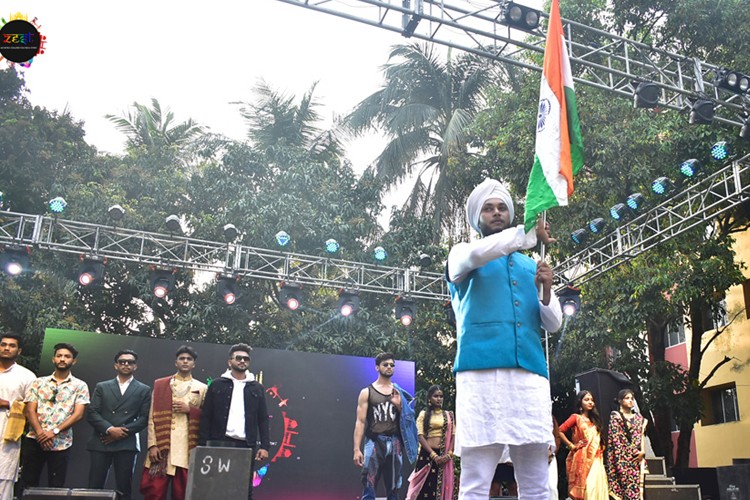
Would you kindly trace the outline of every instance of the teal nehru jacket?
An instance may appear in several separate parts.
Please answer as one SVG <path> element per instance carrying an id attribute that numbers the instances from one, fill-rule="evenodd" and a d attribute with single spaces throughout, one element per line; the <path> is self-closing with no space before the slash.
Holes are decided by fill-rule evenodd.
<path id="1" fill-rule="evenodd" d="M 521 368 L 548 378 L 541 340 L 541 325 L 539 299 L 534 281 L 537 265 L 533 259 L 521 253 L 515 252 L 494 260 L 470 272 L 464 280 L 458 284 L 448 283 L 457 326 L 458 346 L 453 372 L 500 368 Z"/>

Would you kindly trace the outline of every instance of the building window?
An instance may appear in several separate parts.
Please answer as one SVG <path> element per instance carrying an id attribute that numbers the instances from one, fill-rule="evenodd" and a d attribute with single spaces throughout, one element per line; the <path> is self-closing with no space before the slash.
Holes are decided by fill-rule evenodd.
<path id="1" fill-rule="evenodd" d="M 717 329 L 727 325 L 729 322 L 729 318 L 726 300 L 723 300 L 718 303 L 717 317 L 713 318 L 713 328 Z"/>
<path id="2" fill-rule="evenodd" d="M 733 382 L 732 384 L 708 389 L 704 390 L 704 407 L 707 410 L 701 421 L 702 425 L 709 425 L 726 423 L 740 420 L 739 407 L 737 396 L 736 386 Z"/>
<path id="3" fill-rule="evenodd" d="M 683 318 L 679 318 L 675 323 L 668 325 L 665 334 L 665 347 L 671 347 L 675 346 L 679 344 L 685 343 L 685 330 Z"/>

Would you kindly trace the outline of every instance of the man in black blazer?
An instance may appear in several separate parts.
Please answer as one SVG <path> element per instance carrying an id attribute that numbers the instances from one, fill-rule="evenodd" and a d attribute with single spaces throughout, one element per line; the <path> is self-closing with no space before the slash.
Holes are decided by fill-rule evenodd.
<path id="1" fill-rule="evenodd" d="M 87 446 L 91 459 L 89 478 L 89 488 L 98 489 L 104 488 L 110 467 L 114 465 L 115 477 L 117 488 L 122 494 L 122 500 L 131 500 L 132 479 L 136 456 L 140 449 L 138 433 L 146 428 L 149 414 L 151 390 L 148 386 L 134 379 L 133 374 L 137 368 L 137 354 L 131 350 L 124 350 L 117 353 L 114 358 L 114 368 L 117 373 L 116 378 L 98 383 L 95 387 L 87 413 L 87 420 L 94 430 Z"/>

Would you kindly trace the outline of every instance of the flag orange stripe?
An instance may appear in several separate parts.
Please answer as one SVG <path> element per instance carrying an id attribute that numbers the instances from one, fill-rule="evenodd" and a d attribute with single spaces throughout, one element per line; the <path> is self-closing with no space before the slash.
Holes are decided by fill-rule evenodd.
<path id="1" fill-rule="evenodd" d="M 559 102 L 560 108 L 560 140 L 561 144 L 560 157 L 560 174 L 566 179 L 568 187 L 568 196 L 573 194 L 573 176 L 567 106 L 565 95 L 562 64 L 564 39 L 559 6 L 559 0 L 552 0 L 548 30 L 543 69 L 546 81 Z"/>

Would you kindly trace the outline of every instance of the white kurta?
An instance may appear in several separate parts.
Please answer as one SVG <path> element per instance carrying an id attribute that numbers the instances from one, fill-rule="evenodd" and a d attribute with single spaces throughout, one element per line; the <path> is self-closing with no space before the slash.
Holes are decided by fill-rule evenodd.
<path id="1" fill-rule="evenodd" d="M 461 447 L 475 447 L 495 444 L 522 445 L 537 443 L 554 444 L 552 433 L 551 398 L 549 381 L 540 375 L 518 368 L 501 368 L 495 369 L 463 371 L 456 373 L 456 453 L 460 455 Z M 456 283 L 465 279 L 471 271 L 483 266 L 490 261 L 523 249 L 532 248 L 536 243 L 535 232 L 524 233 L 523 226 L 516 226 L 472 242 L 459 244 L 452 248 L 448 258 L 448 268 L 449 278 Z M 553 291 L 549 305 L 539 304 L 541 325 L 549 331 L 557 331 L 562 321 L 561 307 Z"/>
<path id="2" fill-rule="evenodd" d="M 7 370 L 0 372 L 0 398 L 12 402 L 18 400 L 24 401 L 26 392 L 36 378 L 34 373 L 20 365 L 15 364 Z M 9 409 L 3 408 L 0 412 L 0 480 L 16 481 L 17 477 L 21 438 L 16 442 L 9 442 L 2 439 L 8 420 Z"/>

